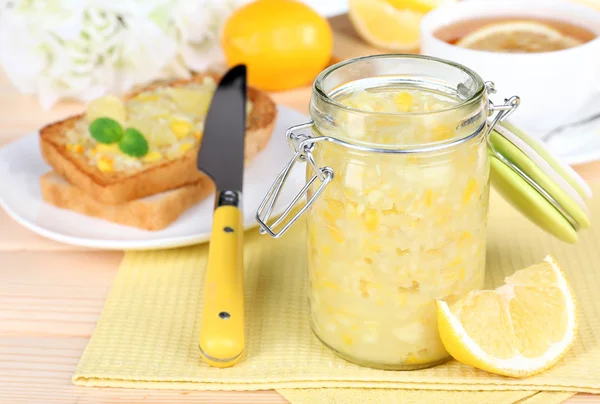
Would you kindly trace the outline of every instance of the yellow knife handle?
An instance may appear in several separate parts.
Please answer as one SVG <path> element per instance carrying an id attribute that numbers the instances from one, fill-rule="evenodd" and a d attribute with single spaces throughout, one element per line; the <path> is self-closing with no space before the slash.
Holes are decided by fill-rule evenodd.
<path id="1" fill-rule="evenodd" d="M 208 260 L 205 277 L 204 301 L 199 338 L 199 343 L 201 355 L 209 365 L 222 368 L 234 365 L 241 357 L 245 347 L 244 324 L 244 302 L 243 233 L 242 212 L 235 206 L 218 206 L 214 213 Z"/>

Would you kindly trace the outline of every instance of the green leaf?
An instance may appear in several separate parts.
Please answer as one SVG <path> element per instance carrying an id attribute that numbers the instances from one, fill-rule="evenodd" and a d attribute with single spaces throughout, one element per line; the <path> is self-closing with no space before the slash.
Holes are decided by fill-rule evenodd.
<path id="1" fill-rule="evenodd" d="M 135 157 L 141 157 L 145 156 L 148 152 L 149 148 L 147 141 L 141 132 L 134 128 L 127 128 L 119 144 L 119 147 L 122 152 L 130 156 Z"/>
<path id="2" fill-rule="evenodd" d="M 110 118 L 98 118 L 90 123 L 89 127 L 89 131 L 92 137 L 96 140 L 101 143 L 107 144 L 111 144 L 119 142 L 123 136 L 124 132 L 121 124 L 114 120 Z"/>

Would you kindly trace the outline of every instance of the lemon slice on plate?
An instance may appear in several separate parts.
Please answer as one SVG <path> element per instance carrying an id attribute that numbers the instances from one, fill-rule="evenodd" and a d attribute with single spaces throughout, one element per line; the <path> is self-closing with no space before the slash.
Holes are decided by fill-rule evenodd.
<path id="1" fill-rule="evenodd" d="M 518 52 L 522 53 L 545 52 L 560 50 L 576 46 L 583 42 L 564 34 L 557 30 L 545 24 L 534 21 L 511 21 L 488 24 L 482 27 L 461 38 L 455 45 L 466 48 L 496 52 Z"/>
<path id="2" fill-rule="evenodd" d="M 419 45 L 421 19 L 426 13 L 443 4 L 456 1 L 454 0 L 349 0 L 349 16 L 355 28 L 363 39 L 373 45 L 380 48 L 397 51 L 405 51 L 416 50 Z"/>
<path id="3" fill-rule="evenodd" d="M 524 377 L 536 374 L 554 365 L 571 347 L 577 330 L 575 301 L 565 276 L 554 258 L 547 256 L 543 262 L 518 271 L 506 278 L 504 285 L 494 290 L 472 292 L 462 299 L 449 306 L 445 301 L 437 301 L 438 317 L 438 326 L 442 342 L 449 353 L 458 361 L 490 372 L 513 377 Z"/>

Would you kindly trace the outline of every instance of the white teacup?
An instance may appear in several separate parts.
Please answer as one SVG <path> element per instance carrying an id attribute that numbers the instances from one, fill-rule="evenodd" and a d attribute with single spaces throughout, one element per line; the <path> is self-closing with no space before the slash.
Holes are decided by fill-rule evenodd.
<path id="1" fill-rule="evenodd" d="M 473 69 L 487 81 L 494 81 L 499 95 L 507 97 L 518 94 L 521 98 L 521 104 L 510 120 L 538 137 L 559 126 L 577 119 L 584 107 L 600 97 L 600 12 L 571 2 L 551 0 L 468 0 L 443 6 L 427 14 L 421 23 L 421 53 L 454 61 Z M 599 36 L 591 41 L 575 47 L 559 51 L 539 53 L 497 53 L 461 48 L 438 39 L 434 34 L 441 28 L 461 22 L 495 17 L 558 20 L 583 27 Z"/>

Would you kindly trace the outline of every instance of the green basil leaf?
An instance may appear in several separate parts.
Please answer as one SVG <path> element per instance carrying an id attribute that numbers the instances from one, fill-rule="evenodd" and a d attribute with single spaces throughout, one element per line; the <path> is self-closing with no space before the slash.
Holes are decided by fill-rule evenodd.
<path id="1" fill-rule="evenodd" d="M 141 157 L 145 156 L 148 152 L 149 148 L 148 143 L 146 139 L 141 132 L 134 128 L 127 128 L 124 133 L 119 143 L 119 147 L 122 152 L 130 156 L 135 157 Z"/>
<path id="2" fill-rule="evenodd" d="M 124 132 L 122 127 L 120 123 L 110 118 L 106 118 L 98 118 L 91 122 L 89 126 L 89 131 L 92 137 L 100 143 L 107 144 L 111 144 L 116 143 L 120 141 L 122 137 Z"/>

